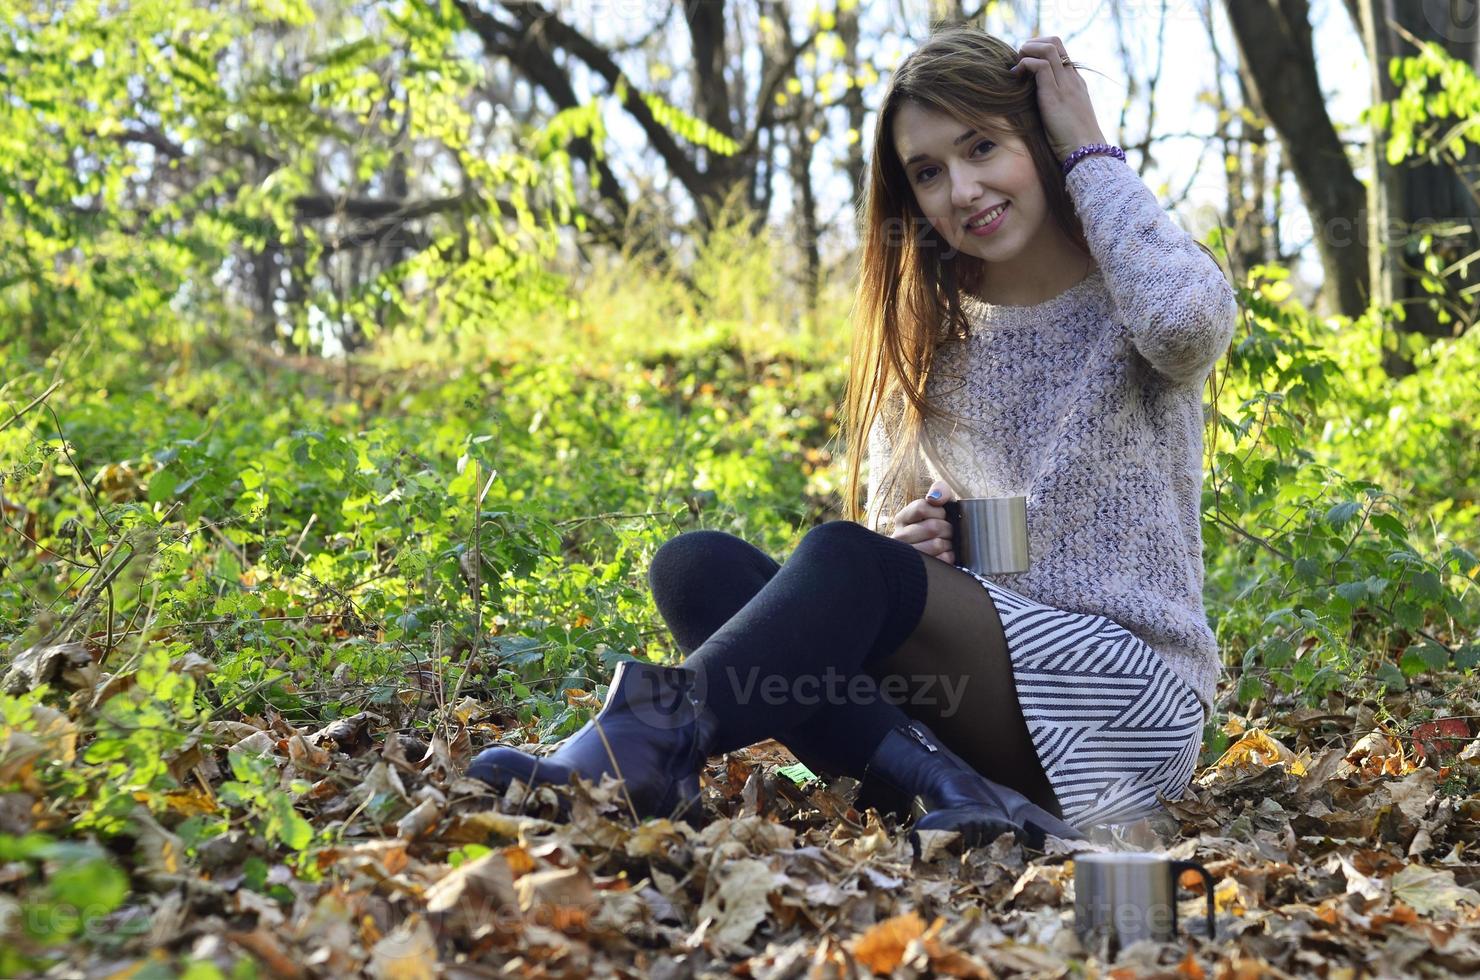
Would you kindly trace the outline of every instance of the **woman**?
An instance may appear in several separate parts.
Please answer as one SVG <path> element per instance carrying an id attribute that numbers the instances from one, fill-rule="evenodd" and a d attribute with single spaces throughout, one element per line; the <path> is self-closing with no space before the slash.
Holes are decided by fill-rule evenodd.
<path id="1" fill-rule="evenodd" d="M 618 775 L 638 815 L 690 814 L 699 793 L 697 774 L 706 757 L 773 736 L 815 770 L 862 776 L 870 803 L 917 811 L 912 830 L 950 828 L 976 844 L 1006 831 L 1039 848 L 1046 834 L 1082 839 L 1081 827 L 1134 819 L 1183 794 L 1195 766 L 1220 660 L 1201 605 L 1201 386 L 1230 340 L 1237 314 L 1232 291 L 1209 254 L 1171 222 L 1116 148 L 1105 145 L 1084 85 L 1058 38 L 1035 38 L 1017 50 L 973 27 L 940 31 L 897 68 L 876 120 L 843 440 L 850 447 L 867 431 L 869 526 L 858 523 L 859 458 L 849 459 L 843 519 L 812 528 L 783 567 L 738 537 L 713 530 L 683 533 L 661 547 L 648 574 L 657 605 L 687 657 L 678 667 L 620 663 L 600 714 L 546 758 L 497 747 L 479 755 L 469 772 L 498 786 Z M 957 565 L 944 510 L 957 485 L 971 496 L 1027 495 L 1032 568 L 988 580 Z"/>

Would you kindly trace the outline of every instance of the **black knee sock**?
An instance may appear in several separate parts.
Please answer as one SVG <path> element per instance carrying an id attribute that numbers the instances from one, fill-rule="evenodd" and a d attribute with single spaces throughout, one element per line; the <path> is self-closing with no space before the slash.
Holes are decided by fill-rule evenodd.
<path id="1" fill-rule="evenodd" d="M 927 581 L 921 552 L 853 522 L 832 521 L 810 530 L 780 570 L 763 554 L 733 536 L 694 531 L 664 545 L 648 575 L 657 603 L 682 646 L 698 642 L 682 666 L 695 672 L 704 701 L 719 721 L 718 753 L 771 737 L 808 742 L 810 760 L 838 772 L 858 773 L 889 730 L 909 719 L 899 705 L 879 696 L 877 682 L 862 668 L 870 661 L 891 654 L 914 630 L 924 611 Z M 733 605 L 763 577 L 765 582 L 736 610 Z M 713 621 L 730 609 L 735 610 L 717 627 Z"/>
<path id="2" fill-rule="evenodd" d="M 657 607 L 684 655 L 693 652 L 751 600 L 783 568 L 777 561 L 744 539 L 722 530 L 704 529 L 681 533 L 661 546 L 650 563 L 647 579 Z M 897 716 L 866 702 L 824 705 L 800 723 L 771 735 L 816 773 L 862 777 L 862 768 Z"/>

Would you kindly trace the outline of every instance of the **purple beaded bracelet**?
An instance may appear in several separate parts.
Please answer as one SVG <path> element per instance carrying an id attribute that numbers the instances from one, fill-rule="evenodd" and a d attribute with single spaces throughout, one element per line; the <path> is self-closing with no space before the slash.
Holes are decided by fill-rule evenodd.
<path id="1" fill-rule="evenodd" d="M 1094 154 L 1107 154 L 1125 162 L 1125 152 L 1119 147 L 1101 143 L 1092 143 L 1081 147 L 1074 151 L 1063 161 L 1062 168 L 1063 175 L 1067 176 L 1071 169 L 1084 157 Z"/>

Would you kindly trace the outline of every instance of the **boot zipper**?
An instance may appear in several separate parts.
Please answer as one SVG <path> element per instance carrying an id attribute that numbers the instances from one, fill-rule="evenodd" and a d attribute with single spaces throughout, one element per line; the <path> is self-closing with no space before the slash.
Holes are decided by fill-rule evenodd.
<path id="1" fill-rule="evenodd" d="M 912 737 L 923 745 L 928 751 L 933 752 L 938 751 L 937 747 L 930 742 L 919 730 L 912 725 L 908 725 L 904 728 Z"/>

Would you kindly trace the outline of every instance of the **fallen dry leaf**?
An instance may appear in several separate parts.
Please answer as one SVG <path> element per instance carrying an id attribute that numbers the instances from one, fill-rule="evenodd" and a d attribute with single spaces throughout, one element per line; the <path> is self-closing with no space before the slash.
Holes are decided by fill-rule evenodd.
<path id="1" fill-rule="evenodd" d="M 429 927 L 419 915 L 413 913 L 372 947 L 367 972 L 376 980 L 434 980 L 439 975 L 436 942 Z"/>
<path id="2" fill-rule="evenodd" d="M 926 929 L 924 921 L 913 910 L 874 924 L 851 943 L 850 948 L 854 956 L 876 974 L 890 974 L 899 965 L 910 942 L 923 935 Z"/>

